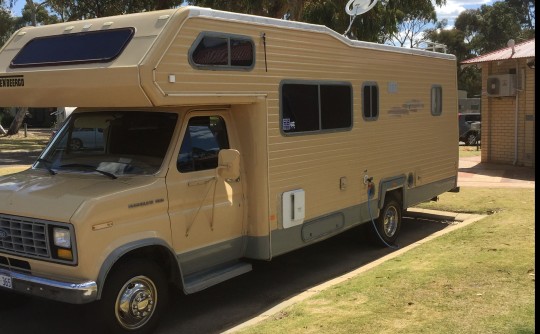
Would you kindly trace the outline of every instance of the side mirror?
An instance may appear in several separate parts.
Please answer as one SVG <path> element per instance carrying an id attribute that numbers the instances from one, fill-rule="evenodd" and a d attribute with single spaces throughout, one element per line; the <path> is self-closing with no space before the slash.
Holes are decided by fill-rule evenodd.
<path id="1" fill-rule="evenodd" d="M 218 158 L 218 166 L 217 170 L 218 176 L 223 178 L 229 181 L 235 181 L 239 180 L 240 176 L 240 155 L 239 151 L 232 149 L 223 149 L 219 151 Z"/>

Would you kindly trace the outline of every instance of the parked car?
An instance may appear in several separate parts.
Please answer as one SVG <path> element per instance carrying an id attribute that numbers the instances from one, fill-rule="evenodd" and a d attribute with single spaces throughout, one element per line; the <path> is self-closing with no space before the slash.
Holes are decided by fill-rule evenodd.
<path id="1" fill-rule="evenodd" d="M 480 139 L 481 117 L 481 113 L 458 113 L 459 135 L 459 141 L 465 142 L 465 145 L 476 145 Z"/>
<path id="2" fill-rule="evenodd" d="M 94 149 L 102 149 L 104 144 L 103 129 L 99 128 L 75 128 L 72 132 L 69 146 L 70 150 L 74 151 Z M 57 130 L 53 130 L 51 134 L 50 141 L 57 134 Z"/>

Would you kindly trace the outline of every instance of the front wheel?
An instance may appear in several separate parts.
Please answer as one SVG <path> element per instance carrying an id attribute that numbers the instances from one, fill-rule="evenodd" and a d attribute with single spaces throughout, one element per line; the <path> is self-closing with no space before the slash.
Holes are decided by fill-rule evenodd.
<path id="1" fill-rule="evenodd" d="M 398 237 L 402 221 L 402 213 L 401 206 L 397 200 L 391 197 L 387 198 L 379 216 L 372 227 L 373 238 L 381 245 L 393 245 L 396 241 Z"/>
<path id="2" fill-rule="evenodd" d="M 113 270 L 105 283 L 102 299 L 99 303 L 99 308 L 105 321 L 104 325 L 113 333 L 131 333 L 135 334 L 146 333 L 151 333 L 157 325 L 159 317 L 167 302 L 168 292 L 168 284 L 162 269 L 154 263 L 146 260 L 132 260 L 119 265 Z"/>

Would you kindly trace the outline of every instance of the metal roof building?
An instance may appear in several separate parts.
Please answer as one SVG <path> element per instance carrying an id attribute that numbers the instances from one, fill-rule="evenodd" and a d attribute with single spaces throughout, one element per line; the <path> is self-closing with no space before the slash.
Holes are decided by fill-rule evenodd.
<path id="1" fill-rule="evenodd" d="M 482 55 L 474 58 L 463 61 L 461 64 L 475 64 L 484 62 L 488 62 L 506 60 L 515 59 L 532 58 L 534 61 L 535 55 L 535 38 L 527 41 L 511 46 Z"/>
<path id="2" fill-rule="evenodd" d="M 535 39 L 516 44 L 510 39 L 507 47 L 461 62 L 462 67 L 474 65 L 481 69 L 482 75 L 481 113 L 482 117 L 481 145 L 482 149 L 481 156 L 482 162 L 493 162 L 535 168 Z"/>

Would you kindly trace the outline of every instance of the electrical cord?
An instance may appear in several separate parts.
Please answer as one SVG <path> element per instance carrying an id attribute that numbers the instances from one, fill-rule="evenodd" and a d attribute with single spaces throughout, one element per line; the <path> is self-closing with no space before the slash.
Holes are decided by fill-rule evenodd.
<path id="1" fill-rule="evenodd" d="M 371 186 L 371 180 L 368 180 L 368 194 L 367 192 L 368 198 L 368 211 L 373 227 L 375 232 L 379 238 L 383 243 L 383 244 L 392 249 L 399 249 L 399 245 L 391 245 L 389 244 L 383 239 L 378 230 L 375 222 L 372 216 L 370 206 L 370 199 L 372 196 L 371 190 L 374 188 Z"/>

